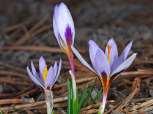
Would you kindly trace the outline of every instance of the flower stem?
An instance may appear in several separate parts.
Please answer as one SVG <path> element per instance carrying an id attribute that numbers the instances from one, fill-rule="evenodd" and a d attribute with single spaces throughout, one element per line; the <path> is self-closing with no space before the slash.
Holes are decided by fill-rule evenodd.
<path id="1" fill-rule="evenodd" d="M 53 106 L 53 95 L 51 90 L 46 89 L 45 92 L 45 97 L 47 109 L 47 114 L 52 114 Z"/>
<path id="2" fill-rule="evenodd" d="M 100 106 L 98 113 L 99 114 L 103 114 L 104 112 L 107 101 L 108 94 L 110 86 L 110 79 L 106 78 L 108 77 L 104 77 L 100 79 L 102 84 L 103 92 L 103 98 L 101 103 Z"/>
<path id="3" fill-rule="evenodd" d="M 75 74 L 75 70 L 74 61 L 74 57 L 72 52 L 71 47 L 69 47 L 67 53 L 67 54 L 69 61 L 71 70 L 69 72 L 71 76 L 72 83 L 73 89 L 73 93 L 75 100 L 76 98 L 76 87 Z"/>
<path id="4" fill-rule="evenodd" d="M 76 90 L 76 84 L 75 77 L 74 73 L 70 70 L 69 72 L 71 76 L 72 83 L 73 93 L 74 98 L 76 101 L 76 93 L 77 95 Z"/>
<path id="5" fill-rule="evenodd" d="M 69 60 L 70 68 L 72 70 L 69 70 L 70 76 L 71 74 L 72 87 L 72 91 L 73 95 L 72 93 L 73 97 L 72 104 L 71 103 L 72 106 L 72 111 L 73 109 L 72 113 L 73 112 L 72 114 L 78 114 L 78 104 L 77 95 L 77 91 L 75 77 L 75 70 L 74 61 L 74 57 L 72 52 L 71 47 L 68 47 L 67 54 Z"/>
<path id="6" fill-rule="evenodd" d="M 107 95 L 105 94 L 103 94 L 103 99 L 101 104 L 99 110 L 98 114 L 103 114 L 105 109 L 107 99 Z"/>
<path id="7" fill-rule="evenodd" d="M 72 88 L 72 96 L 73 94 L 72 101 L 72 105 L 71 103 L 72 110 L 72 114 L 78 114 L 79 113 L 78 110 L 78 103 L 77 94 L 76 83 L 74 73 L 70 70 L 69 72 L 71 76 Z"/>

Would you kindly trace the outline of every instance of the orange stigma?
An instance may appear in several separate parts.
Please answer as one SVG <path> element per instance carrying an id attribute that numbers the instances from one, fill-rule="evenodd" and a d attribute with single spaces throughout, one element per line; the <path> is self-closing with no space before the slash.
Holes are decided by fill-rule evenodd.
<path id="1" fill-rule="evenodd" d="M 108 54 L 107 56 L 109 64 L 110 64 L 110 63 L 111 55 L 110 57 L 111 53 L 111 48 L 113 48 L 109 45 L 105 48 L 107 48 Z"/>

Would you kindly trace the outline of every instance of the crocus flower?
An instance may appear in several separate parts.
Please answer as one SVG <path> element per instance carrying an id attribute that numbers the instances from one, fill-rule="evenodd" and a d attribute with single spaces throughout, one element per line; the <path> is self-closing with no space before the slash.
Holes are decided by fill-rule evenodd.
<path id="1" fill-rule="evenodd" d="M 71 47 L 73 47 L 74 42 L 75 30 L 73 20 L 69 10 L 65 4 L 63 3 L 59 3 L 61 4 L 56 5 L 54 9 L 53 20 L 53 25 L 54 33 L 58 43 L 63 51 L 67 54 L 70 64 L 72 71 L 74 71 L 73 55 Z"/>
<path id="2" fill-rule="evenodd" d="M 78 49 L 73 48 L 73 51 L 75 54 L 79 59 L 82 64 L 83 64 L 95 73 L 97 74 L 101 82 L 103 90 L 103 99 L 102 104 L 100 107 L 99 114 L 103 114 L 107 98 L 107 96 L 110 86 L 111 81 L 113 80 L 116 75 L 117 74 L 124 70 L 126 70 L 133 62 L 136 57 L 137 54 L 135 53 L 128 57 L 132 46 L 132 42 L 128 43 L 128 44 L 125 48 L 121 54 L 122 55 L 118 55 L 118 51 L 117 46 L 114 40 L 112 39 L 110 39 L 106 47 L 105 52 L 93 41 L 91 39 L 89 42 L 89 52 L 90 58 L 92 65 L 92 67 L 84 60 L 77 50 Z"/>
<path id="3" fill-rule="evenodd" d="M 53 67 L 51 66 L 48 70 L 45 59 L 42 57 L 40 57 L 39 62 L 39 72 L 37 72 L 34 66 L 33 62 L 31 62 L 31 71 L 29 67 L 27 67 L 27 71 L 32 81 L 36 84 L 44 89 L 51 89 L 58 78 L 58 77 L 60 73 L 61 67 L 61 63 L 62 63 L 60 59 L 59 65 L 56 61 Z"/>
<path id="4" fill-rule="evenodd" d="M 54 66 L 51 66 L 48 70 L 45 59 L 42 57 L 40 57 L 39 62 L 39 71 L 37 72 L 34 66 L 33 62 L 31 62 L 31 70 L 28 66 L 27 69 L 28 74 L 33 82 L 44 89 L 46 100 L 47 110 L 47 114 L 51 114 L 52 113 L 53 103 L 53 97 L 51 89 L 57 80 L 60 73 L 62 61 L 61 62 L 61 59 L 59 63 L 55 62 Z"/>
<path id="5" fill-rule="evenodd" d="M 69 103 L 68 114 L 76 114 L 78 109 L 76 106 L 78 104 L 77 97 L 77 91 L 76 87 L 75 74 L 74 59 L 72 49 L 74 46 L 74 42 L 75 32 L 74 23 L 71 15 L 69 10 L 65 4 L 63 3 L 59 3 L 61 4 L 56 5 L 54 10 L 53 19 L 53 27 L 55 36 L 60 47 L 66 54 L 68 58 L 71 70 L 70 68 L 69 72 L 71 76 L 70 84 L 71 82 L 72 84 L 72 93 L 71 91 L 67 91 L 71 94 L 72 94 L 72 98 L 69 98 L 70 102 Z"/>

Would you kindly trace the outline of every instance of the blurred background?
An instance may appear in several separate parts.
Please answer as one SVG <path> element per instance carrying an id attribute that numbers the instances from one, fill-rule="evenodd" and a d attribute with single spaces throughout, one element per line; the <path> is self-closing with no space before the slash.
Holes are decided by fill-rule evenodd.
<path id="1" fill-rule="evenodd" d="M 100 43 L 105 44 L 108 39 L 112 37 L 117 40 L 125 42 L 132 40 L 136 43 L 140 43 L 140 41 L 145 40 L 151 40 L 153 35 L 153 4 L 153 0 L 129 0 L 125 1 L 119 0 L 108 0 L 110 1 L 104 0 L 82 0 L 84 1 L 76 0 L 67 0 L 63 2 L 66 2 L 69 7 L 73 16 L 76 29 L 76 42 L 85 44 L 84 47 L 87 47 L 87 39 L 94 39 Z M 62 2 L 55 0 L 20 0 L 0 0 L 0 46 L 9 45 L 25 45 L 26 43 L 36 45 L 47 45 L 45 46 L 57 45 L 52 30 L 52 18 L 53 6 L 57 3 Z M 25 57 L 29 58 L 29 55 L 25 53 Z"/>
<path id="2" fill-rule="evenodd" d="M 38 60 L 41 55 L 45 56 L 49 63 L 59 59 L 62 54 L 64 61 L 65 66 L 62 75 L 67 75 L 64 71 L 68 68 L 68 64 L 64 55 L 60 51 L 57 43 L 53 33 L 52 22 L 53 8 L 55 4 L 62 1 L 56 0 L 0 0 L 0 98 L 5 100 L 3 102 L 0 100 L 0 106 L 4 107 L 5 112 L 13 111 L 7 107 L 10 106 L 23 106 L 26 101 L 22 98 L 35 98 L 35 101 L 40 101 L 43 99 L 41 90 L 39 88 L 32 84 L 28 77 L 25 68 L 32 59 L 38 65 Z M 64 2 L 68 5 L 74 20 L 76 32 L 75 43 L 76 47 L 80 50 L 84 57 L 88 58 L 88 40 L 91 39 L 95 40 L 100 46 L 104 48 L 108 39 L 113 37 L 116 41 L 121 50 L 129 41 L 133 40 L 133 51 L 138 52 L 138 56 L 136 61 L 134 65 L 130 70 L 134 71 L 142 71 L 142 68 L 144 73 L 142 77 L 145 78 L 141 88 L 140 93 L 138 97 L 144 98 L 153 97 L 153 88 L 149 85 L 153 85 L 153 83 L 147 83 L 153 81 L 148 77 L 146 78 L 145 76 L 152 76 L 153 54 L 152 47 L 153 49 L 153 0 L 66 0 L 62 2 Z M 110 94 L 110 99 L 114 99 L 120 101 L 126 97 L 131 90 L 131 86 L 133 82 L 131 78 L 129 79 L 125 79 L 123 85 L 119 80 L 114 83 L 115 87 L 111 90 L 115 93 Z M 62 88 L 60 84 L 67 80 L 60 77 L 59 81 L 56 87 L 59 88 L 56 90 L 55 88 L 55 98 L 62 97 L 66 95 L 66 87 Z M 87 82 L 83 82 L 86 86 L 95 83 L 90 80 Z M 30 108 L 27 108 L 26 113 L 31 114 Z M 58 105 L 58 103 L 56 107 L 64 107 L 67 105 Z M 83 79 L 86 74 L 77 77 Z M 138 76 L 140 72 L 136 72 L 136 74 L 132 77 Z M 36 104 L 36 109 L 39 109 L 41 107 Z M 117 82 L 120 82 L 120 85 L 116 86 Z M 78 69 L 83 67 L 77 65 Z M 23 110 L 23 108 L 16 108 L 19 110 Z M 61 114 L 63 109 L 59 108 Z M 38 111 L 38 112 L 43 114 L 45 112 Z M 123 92 L 121 93 L 117 92 L 118 90 Z M 82 88 L 85 86 L 80 86 L 78 87 Z M 41 93 L 39 97 L 37 93 Z M 117 98 L 119 95 L 121 99 Z M 28 103 L 33 101 L 29 100 Z M 151 114 L 153 112 L 148 112 Z M 60 91 L 57 90 L 60 88 Z M 95 112 L 93 111 L 91 114 Z M 87 114 L 87 112 L 83 113 Z M 151 74 L 144 74 L 149 73 Z"/>

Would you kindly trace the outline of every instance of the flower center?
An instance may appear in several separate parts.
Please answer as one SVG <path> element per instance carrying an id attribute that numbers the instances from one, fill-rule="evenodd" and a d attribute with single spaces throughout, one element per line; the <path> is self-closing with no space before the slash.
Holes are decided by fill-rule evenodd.
<path id="1" fill-rule="evenodd" d="M 42 78 L 43 76 L 43 80 L 46 80 L 48 72 L 47 66 L 43 69 Z"/>

